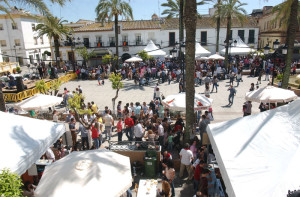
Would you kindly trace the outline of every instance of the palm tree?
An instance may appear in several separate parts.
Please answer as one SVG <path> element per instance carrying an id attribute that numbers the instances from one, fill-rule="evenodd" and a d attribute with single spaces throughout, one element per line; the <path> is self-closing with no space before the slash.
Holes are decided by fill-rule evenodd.
<path id="1" fill-rule="evenodd" d="M 118 45 L 119 47 L 118 38 L 118 22 L 119 16 L 123 16 L 127 20 L 133 20 L 132 8 L 131 7 L 128 3 L 121 0 L 100 0 L 95 10 L 97 15 L 97 20 L 101 22 L 104 22 L 107 18 L 111 21 L 113 17 L 114 19 L 115 39 L 116 41 L 115 46 L 116 44 L 116 56 L 119 57 L 119 52 Z M 119 58 L 117 58 L 117 66 L 119 63 Z"/>
<path id="2" fill-rule="evenodd" d="M 69 27 L 64 25 L 63 23 L 68 22 L 65 20 L 63 20 L 53 16 L 46 16 L 48 17 L 43 17 L 41 21 L 42 23 L 37 25 L 35 29 L 38 33 L 38 37 L 40 37 L 44 35 L 47 35 L 51 41 L 52 38 L 54 41 L 55 55 L 58 67 L 59 65 L 60 67 L 60 61 L 57 61 L 60 56 L 59 49 L 59 40 L 65 36 L 67 36 L 71 30 Z"/>
<path id="3" fill-rule="evenodd" d="M 35 9 L 42 14 L 50 16 L 51 14 L 46 4 L 43 0 L 0 0 L 0 2 L 2 2 L 4 3 L 0 5 L 0 11 L 4 12 L 8 15 L 10 16 L 11 7 L 10 3 L 16 3 L 30 7 Z M 61 6 L 64 6 L 65 2 L 71 0 L 50 0 L 51 3 L 57 3 Z"/>
<path id="4" fill-rule="evenodd" d="M 244 3 L 241 3 L 240 0 L 224 0 L 223 6 L 221 8 L 220 13 L 220 17 L 225 19 L 227 24 L 226 37 L 226 43 L 225 62 L 225 68 L 226 66 L 229 72 L 228 59 L 228 50 L 231 28 L 231 22 L 233 18 L 236 18 L 241 24 L 242 25 L 246 20 L 247 19 L 245 13 L 246 15 L 246 10 L 243 8 L 242 7 L 248 4 Z"/>
<path id="5" fill-rule="evenodd" d="M 193 128 L 194 120 L 194 102 L 195 88 L 194 84 L 195 64 L 195 43 L 196 31 L 197 17 L 198 19 L 197 10 L 197 5 L 196 0 L 189 0 L 185 2 L 185 18 L 186 40 L 186 55 L 185 59 L 186 69 L 186 129 L 184 137 L 184 142 L 188 142 L 190 138 L 189 135 Z"/>
<path id="6" fill-rule="evenodd" d="M 287 27 L 286 32 L 287 30 L 287 35 L 286 42 L 287 50 L 286 63 L 285 70 L 283 74 L 282 84 L 282 88 L 288 88 L 289 84 L 289 80 L 292 61 L 293 55 L 294 45 L 296 34 L 297 29 L 298 30 L 299 26 L 298 22 L 299 18 L 298 13 L 298 7 L 299 5 L 298 0 L 285 0 L 284 2 L 274 7 L 272 11 L 277 13 L 275 20 L 276 21 L 279 19 L 284 26 L 285 27 Z"/>
<path id="7" fill-rule="evenodd" d="M 216 43 L 216 52 L 219 52 L 219 37 L 220 31 L 221 15 L 220 15 L 222 4 L 222 0 L 217 0 L 217 2 L 214 6 L 216 9 L 217 7 L 217 9 L 214 14 L 212 18 L 214 22 L 216 22 L 217 27 L 216 28 L 217 32 Z"/>

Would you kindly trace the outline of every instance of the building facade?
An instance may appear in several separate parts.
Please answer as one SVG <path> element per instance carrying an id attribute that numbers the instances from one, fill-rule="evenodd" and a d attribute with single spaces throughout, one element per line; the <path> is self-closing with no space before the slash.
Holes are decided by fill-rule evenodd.
<path id="1" fill-rule="evenodd" d="M 0 15 L 0 46 L 2 53 L 3 61 L 8 62 L 19 62 L 20 65 L 24 65 L 37 63 L 43 60 L 49 60 L 52 58 L 43 53 L 46 51 L 50 52 L 50 44 L 49 40 L 47 36 L 37 38 L 37 32 L 35 32 L 35 27 L 39 24 L 36 20 L 29 16 L 24 11 L 20 10 L 14 10 L 11 14 L 12 19 L 7 15 Z"/>
<path id="2" fill-rule="evenodd" d="M 149 20 L 119 21 L 118 35 L 119 37 L 119 57 L 126 55 L 134 56 L 135 55 L 146 47 L 147 43 L 151 40 L 160 48 L 168 54 L 175 46 L 176 42 L 179 42 L 179 25 L 178 18 L 171 19 L 159 18 L 156 16 Z M 116 54 L 115 43 L 114 22 L 109 22 L 99 23 L 101 22 L 85 23 L 80 22 L 66 25 L 73 27 L 73 35 L 74 39 L 78 45 L 71 44 L 65 40 L 70 40 L 67 38 L 61 42 L 60 53 L 61 51 L 61 59 L 65 61 L 73 61 L 82 59 L 76 52 L 75 48 L 84 46 L 89 49 L 99 54 L 96 59 L 101 59 L 101 55 L 102 55 L 109 51 L 113 54 Z M 233 41 L 239 37 L 247 44 L 251 47 L 257 48 L 258 44 L 258 38 L 259 30 L 257 21 L 252 17 L 248 17 L 248 19 L 242 26 L 235 18 L 232 22 L 231 37 Z M 205 16 L 197 20 L 196 41 L 201 43 L 203 47 L 212 52 L 212 54 L 216 53 L 216 25 L 210 16 Z M 219 50 L 221 51 L 225 46 L 224 42 L 226 37 L 226 25 L 223 21 L 220 31 Z M 52 54 L 54 49 L 52 46 Z"/>

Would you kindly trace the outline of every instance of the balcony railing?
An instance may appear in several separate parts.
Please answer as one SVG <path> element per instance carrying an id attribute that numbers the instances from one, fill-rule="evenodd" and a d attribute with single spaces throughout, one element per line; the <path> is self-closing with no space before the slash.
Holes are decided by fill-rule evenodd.
<path id="1" fill-rule="evenodd" d="M 114 41 L 110 41 L 112 42 L 108 42 L 108 46 L 111 47 L 115 47 L 116 46 Z"/>
<path id="2" fill-rule="evenodd" d="M 104 47 L 104 42 L 95 42 L 94 45 L 94 47 L 100 48 L 98 47 Z"/>

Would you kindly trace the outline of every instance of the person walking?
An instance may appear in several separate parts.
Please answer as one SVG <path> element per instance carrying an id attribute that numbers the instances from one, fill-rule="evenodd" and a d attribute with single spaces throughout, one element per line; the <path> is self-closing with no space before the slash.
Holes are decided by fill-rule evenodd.
<path id="1" fill-rule="evenodd" d="M 164 128 L 162 124 L 161 125 L 161 120 L 158 120 L 157 125 L 158 125 L 158 129 L 159 141 L 160 146 L 161 145 L 163 151 L 164 143 Z"/>
<path id="2" fill-rule="evenodd" d="M 85 150 L 89 150 L 89 144 L 88 135 L 88 131 L 80 122 L 79 126 L 79 130 L 81 133 L 81 139 L 82 149 Z"/>
<path id="3" fill-rule="evenodd" d="M 122 141 L 123 129 L 123 125 L 122 118 L 119 118 L 119 120 L 117 124 L 117 128 L 118 138 L 118 142 L 121 142 Z"/>
<path id="4" fill-rule="evenodd" d="M 75 148 L 77 140 L 77 131 L 75 127 L 76 122 L 75 118 L 71 118 L 69 125 L 69 129 L 71 132 L 72 140 L 72 144 L 74 148 Z"/>
<path id="5" fill-rule="evenodd" d="M 128 113 L 125 117 L 124 124 L 125 122 L 125 132 L 126 136 L 128 139 L 128 141 L 132 141 L 133 139 L 133 129 L 134 123 L 132 118 L 128 116 L 130 115 Z"/>
<path id="6" fill-rule="evenodd" d="M 188 180 L 190 180 L 192 179 L 191 166 L 193 159 L 193 154 L 191 150 L 188 148 L 190 147 L 188 143 L 186 143 L 183 149 L 182 148 L 179 154 L 180 156 L 180 160 L 181 162 L 180 167 L 179 178 L 182 178 L 185 168 L 186 169 L 188 173 Z"/>
<path id="7" fill-rule="evenodd" d="M 99 149 L 100 145 L 99 137 L 100 131 L 100 126 L 98 122 L 95 121 L 97 120 L 93 121 L 96 123 L 92 126 L 91 125 L 92 137 L 94 144 L 95 149 Z"/>
<path id="8" fill-rule="evenodd" d="M 212 93 L 214 89 L 214 86 L 216 88 L 216 92 L 217 94 L 218 81 L 217 76 L 214 76 L 212 81 L 213 85 L 211 92 Z"/>
<path id="9" fill-rule="evenodd" d="M 228 106 L 232 106 L 234 98 L 235 94 L 236 96 L 236 91 L 234 87 L 232 86 L 234 85 L 230 85 L 230 88 L 229 86 L 228 91 L 230 91 L 228 100 L 229 102 Z"/>
<path id="10" fill-rule="evenodd" d="M 112 116 L 110 115 L 108 109 L 107 111 L 106 109 L 104 118 L 105 128 L 105 140 L 107 140 L 107 135 L 109 135 L 109 140 L 111 140 L 111 132 L 112 128 L 114 125 L 114 120 Z"/>
<path id="11" fill-rule="evenodd" d="M 134 127 L 134 131 L 135 141 L 142 141 L 142 139 L 144 135 L 145 131 L 140 122 L 139 122 L 137 119 L 136 124 Z"/>

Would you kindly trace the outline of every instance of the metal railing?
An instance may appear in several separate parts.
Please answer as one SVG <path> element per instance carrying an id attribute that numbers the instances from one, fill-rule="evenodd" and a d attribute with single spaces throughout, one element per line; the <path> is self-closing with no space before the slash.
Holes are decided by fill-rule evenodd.
<path id="1" fill-rule="evenodd" d="M 114 141 L 109 141 L 109 150 L 116 151 L 142 151 L 151 150 L 155 150 L 159 151 L 159 143 L 156 141 L 152 142 L 148 141 L 120 141 L 122 142 Z"/>

